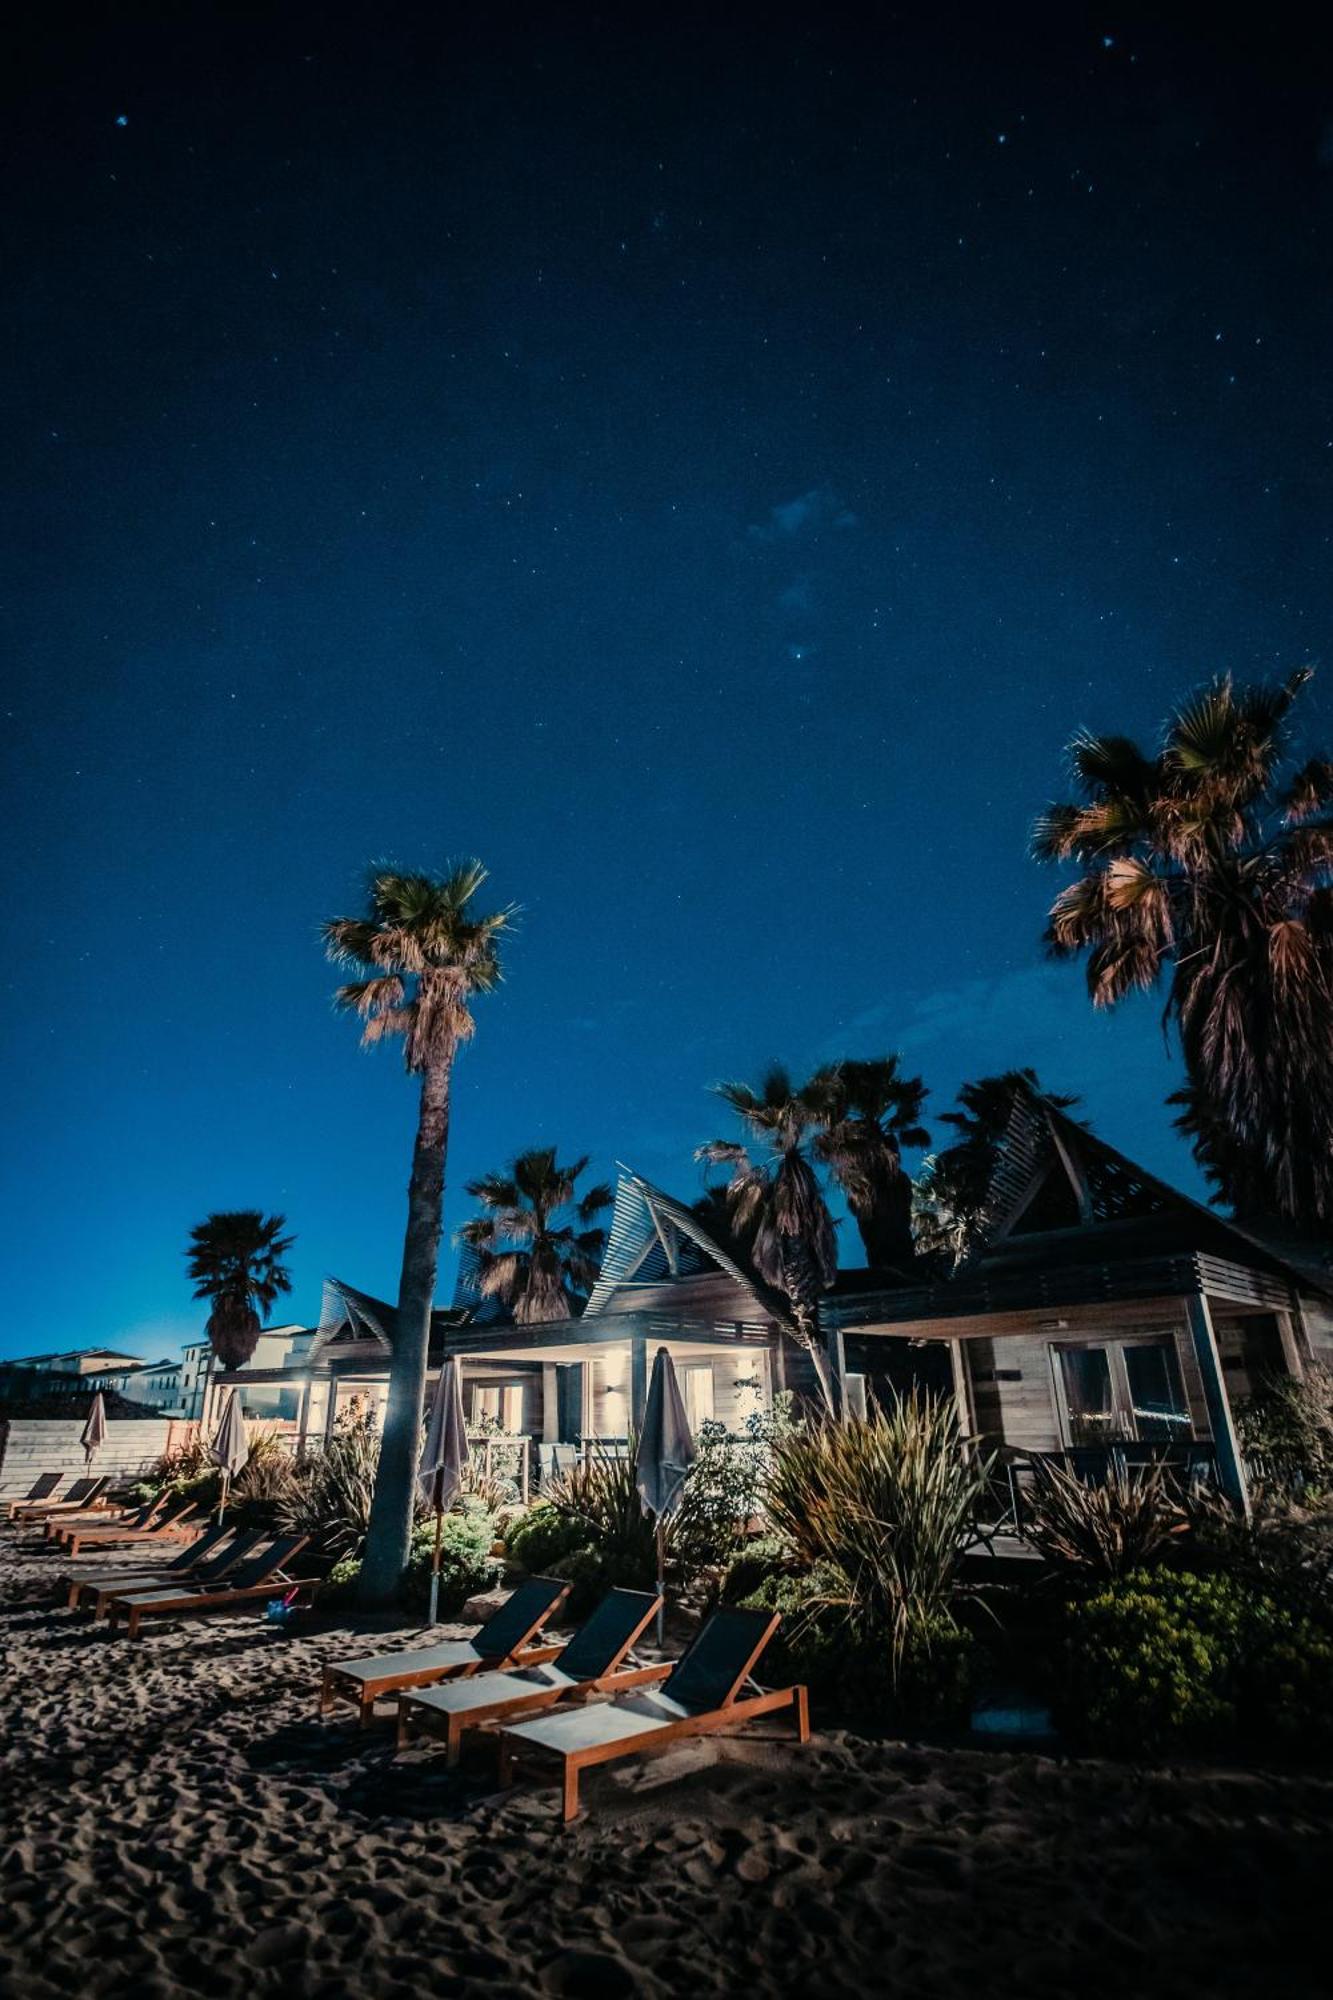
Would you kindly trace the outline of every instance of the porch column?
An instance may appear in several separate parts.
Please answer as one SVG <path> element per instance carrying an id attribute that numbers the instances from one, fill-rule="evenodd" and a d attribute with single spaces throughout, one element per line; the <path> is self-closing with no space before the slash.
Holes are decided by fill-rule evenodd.
<path id="1" fill-rule="evenodd" d="M 1248 1520 L 1251 1509 L 1246 1477 L 1224 1379 L 1216 1337 L 1206 1296 L 1200 1291 L 1185 1300 L 1187 1324 L 1195 1357 L 1201 1376 L 1222 1489 L 1234 1500 Z"/>
<path id="2" fill-rule="evenodd" d="M 840 1422 L 845 1422 L 847 1417 L 845 1344 L 841 1326 L 829 1327 L 824 1343 L 831 1379 L 835 1418 Z"/>
<path id="3" fill-rule="evenodd" d="M 304 1459 L 310 1417 L 313 1387 L 313 1378 L 307 1375 L 302 1387 L 300 1401 L 296 1447 L 296 1457 L 298 1462 Z"/>
<path id="4" fill-rule="evenodd" d="M 959 1338 L 948 1341 L 949 1347 L 954 1397 L 959 1425 L 965 1437 L 974 1437 L 976 1429 L 975 1420 L 971 1405 L 970 1385 L 963 1340 Z"/>
<path id="5" fill-rule="evenodd" d="M 636 1432 L 641 1431 L 646 1407 L 649 1369 L 648 1356 L 648 1342 L 646 1336 L 635 1334 L 630 1341 L 630 1419 L 632 1429 Z"/>
<path id="6" fill-rule="evenodd" d="M 336 1423 L 338 1390 L 339 1383 L 337 1375 L 331 1372 L 329 1378 L 328 1396 L 325 1415 L 324 1436 L 326 1442 L 334 1436 Z"/>
<path id="7" fill-rule="evenodd" d="M 558 1373 L 557 1363 L 543 1362 L 541 1368 L 542 1415 L 540 1432 L 541 1440 L 546 1443 L 558 1442 L 560 1435 Z"/>

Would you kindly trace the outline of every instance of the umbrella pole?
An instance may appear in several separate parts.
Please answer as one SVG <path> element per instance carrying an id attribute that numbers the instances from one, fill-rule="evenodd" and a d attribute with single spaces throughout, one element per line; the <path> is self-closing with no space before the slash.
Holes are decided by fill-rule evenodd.
<path id="1" fill-rule="evenodd" d="M 441 1557 L 443 1511 L 440 1501 L 439 1479 L 437 1474 L 436 1492 L 435 1527 L 429 1611 L 429 1623 L 433 1626 L 437 1621 L 438 1600 Z"/>
<path id="2" fill-rule="evenodd" d="M 229 1474 L 225 1467 L 222 1471 L 220 1497 L 217 1520 L 220 1526 L 223 1521 L 228 1496 L 229 1480 Z"/>
<path id="3" fill-rule="evenodd" d="M 657 1645 L 660 1651 L 664 1643 L 664 1618 L 665 1614 L 664 1599 L 665 1537 L 663 1523 L 659 1519 L 656 1525 L 655 1535 L 657 1564 L 657 1590 L 659 1603 L 656 1620 Z"/>

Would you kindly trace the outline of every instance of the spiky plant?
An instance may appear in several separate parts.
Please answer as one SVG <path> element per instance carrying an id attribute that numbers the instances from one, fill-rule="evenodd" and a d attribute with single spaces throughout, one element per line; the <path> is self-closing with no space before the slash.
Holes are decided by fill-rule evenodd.
<path id="1" fill-rule="evenodd" d="M 468 1184 L 466 1192 L 480 1203 L 484 1213 L 461 1227 L 458 1238 L 476 1253 L 479 1288 L 484 1296 L 497 1299 L 518 1325 L 569 1320 L 580 1309 L 598 1276 L 607 1236 L 597 1220 L 614 1202 L 611 1187 L 598 1183 L 579 1196 L 575 1185 L 589 1162 L 585 1155 L 563 1166 L 557 1163 L 555 1148 L 533 1148 L 519 1155 L 506 1172 L 488 1174 Z"/>
<path id="2" fill-rule="evenodd" d="M 278 1213 L 265 1217 L 260 1210 L 214 1212 L 190 1231 L 186 1273 L 195 1283 L 194 1297 L 213 1301 L 205 1332 L 224 1369 L 243 1367 L 255 1350 L 262 1326 L 278 1297 L 292 1290 L 290 1274 L 283 1260 L 296 1238 L 283 1234 L 287 1219 Z"/>
<path id="3" fill-rule="evenodd" d="M 811 1356 L 827 1407 L 834 1406 L 830 1373 L 818 1332 L 818 1297 L 832 1286 L 837 1268 L 835 1228 L 811 1156 L 811 1144 L 820 1124 L 818 1104 L 807 1088 L 798 1091 L 785 1067 L 772 1065 L 757 1091 L 740 1082 L 726 1082 L 713 1087 L 767 1155 L 755 1160 L 744 1144 L 720 1139 L 697 1148 L 695 1158 L 730 1168 L 727 1192 L 734 1234 L 746 1243 L 753 1267 L 762 1279 L 784 1293 L 790 1303 L 796 1340 Z"/>
<path id="4" fill-rule="evenodd" d="M 453 1065 L 459 1048 L 473 1035 L 472 999 L 493 990 L 500 980 L 499 941 L 514 921 L 512 908 L 481 915 L 473 904 L 488 875 L 479 861 L 466 861 L 439 877 L 381 866 L 370 873 L 365 915 L 329 920 L 322 929 L 328 954 L 336 963 L 359 968 L 366 976 L 339 987 L 335 1002 L 361 1018 L 363 1044 L 401 1036 L 406 1069 L 421 1078 L 416 1135 L 408 1191 L 408 1214 L 392 1340 L 388 1394 L 374 1499 L 360 1581 L 361 1600 L 373 1604 L 392 1600 L 408 1561 L 431 1314 L 438 1264 Z"/>
<path id="5" fill-rule="evenodd" d="M 921 1078 L 902 1075 L 897 1054 L 873 1060 L 846 1060 L 819 1070 L 804 1090 L 822 1126 L 813 1146 L 815 1157 L 827 1164 L 843 1193 L 862 1240 L 869 1266 L 906 1271 L 913 1264 L 912 1183 L 902 1163 L 902 1148 L 927 1146 L 930 1136 L 920 1122 L 926 1088 Z"/>
<path id="6" fill-rule="evenodd" d="M 952 1401 L 914 1392 L 840 1426 L 826 1424 L 776 1441 L 764 1503 L 775 1529 L 810 1571 L 838 1578 L 838 1594 L 825 1593 L 825 1603 L 842 1605 L 861 1636 L 886 1639 L 895 1680 L 915 1636 L 929 1634 L 946 1615 L 963 1555 L 984 1538 L 977 1524 L 992 1461 L 966 1445 Z"/>
<path id="7" fill-rule="evenodd" d="M 1113 1461 L 1097 1482 L 1085 1482 L 1049 1460 L 1037 1460 L 1037 1491 L 1024 1526 L 1024 1535 L 1048 1561 L 1060 1568 L 1100 1579 L 1116 1579 L 1162 1555 L 1173 1539 L 1188 1532 L 1189 1520 L 1173 1485 L 1160 1467 L 1125 1469 Z"/>
<path id="8" fill-rule="evenodd" d="M 1083 872 L 1052 904 L 1046 940 L 1056 956 L 1085 956 L 1089 997 L 1100 1008 L 1168 979 L 1165 1013 L 1178 1032 L 1188 1080 L 1184 1125 L 1220 1195 L 1244 1217 L 1277 1216 L 1310 1230 L 1328 1226 L 1333 1212 L 1333 761 L 1317 756 L 1293 771 L 1288 765 L 1289 711 L 1311 676 L 1306 668 L 1280 684 L 1236 687 L 1228 676 L 1217 680 L 1173 712 L 1154 755 L 1124 737 L 1079 735 L 1069 752 L 1081 798 L 1049 807 L 1033 829 L 1037 857 L 1076 864 Z"/>

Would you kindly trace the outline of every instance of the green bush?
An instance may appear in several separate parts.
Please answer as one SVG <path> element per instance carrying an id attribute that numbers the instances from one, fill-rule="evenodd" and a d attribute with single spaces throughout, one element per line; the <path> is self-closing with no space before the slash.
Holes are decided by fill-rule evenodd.
<path id="1" fill-rule="evenodd" d="M 445 1515 L 441 1523 L 440 1618 L 456 1616 L 469 1598 L 499 1582 L 504 1564 L 491 1554 L 494 1532 L 492 1517 L 485 1509 L 475 1504 Z M 434 1517 L 418 1524 L 413 1532 L 408 1566 L 398 1593 L 403 1607 L 424 1616 L 428 1613 L 434 1543 Z M 360 1552 L 346 1555 L 333 1566 L 320 1597 L 321 1604 L 334 1607 L 355 1599 L 361 1566 Z"/>
<path id="2" fill-rule="evenodd" d="M 817 1566 L 813 1570 L 773 1569 L 742 1601 L 747 1607 L 779 1611 L 784 1621 L 769 1650 L 770 1674 L 806 1682 L 821 1705 L 903 1729 L 957 1727 L 965 1722 L 970 1711 L 976 1656 L 974 1641 L 946 1608 L 913 1622 L 897 1659 L 885 1629 L 859 1616 L 854 1604 L 847 1603 L 845 1579 L 835 1566 Z M 727 1582 L 734 1586 L 736 1565 Z"/>
<path id="3" fill-rule="evenodd" d="M 360 1558 L 368 1526 L 381 1444 L 369 1418 L 354 1418 L 341 1423 L 320 1449 L 298 1469 L 297 1475 L 279 1503 L 279 1519 L 285 1532 L 307 1534 L 314 1552 L 334 1560 L 339 1568 L 345 1558 Z"/>
<path id="4" fill-rule="evenodd" d="M 1303 1754 L 1327 1754 L 1333 1747 L 1333 1633 L 1318 1620 L 1299 1616 L 1240 1577 L 1158 1569 L 1126 1578 L 1067 1607 L 1062 1682 L 1056 1693 L 1056 1713 L 1064 1729 L 1088 1747 L 1123 1755 L 1242 1746 L 1261 1752 L 1298 1750 Z"/>
<path id="5" fill-rule="evenodd" d="M 530 1574 L 549 1573 L 551 1564 L 589 1545 L 593 1532 L 592 1525 L 580 1515 L 570 1513 L 544 1499 L 533 1505 L 525 1516 L 512 1527 L 507 1540 L 507 1549 L 511 1558 Z"/>

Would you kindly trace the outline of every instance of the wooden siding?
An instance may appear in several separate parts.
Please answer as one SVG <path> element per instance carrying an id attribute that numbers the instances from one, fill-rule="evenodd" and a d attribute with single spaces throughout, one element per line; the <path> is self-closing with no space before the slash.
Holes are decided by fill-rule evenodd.
<path id="1" fill-rule="evenodd" d="M 27 1491 L 43 1473 L 60 1472 L 74 1479 L 85 1472 L 84 1450 L 80 1441 L 83 1419 L 12 1419 L 0 1424 L 0 1498 L 10 1498 Z M 182 1419 L 148 1418 L 141 1420 L 113 1420 L 108 1424 L 105 1443 L 97 1450 L 91 1470 L 95 1474 L 134 1476 L 148 1471 L 159 1457 L 195 1434 L 197 1426 Z"/>

